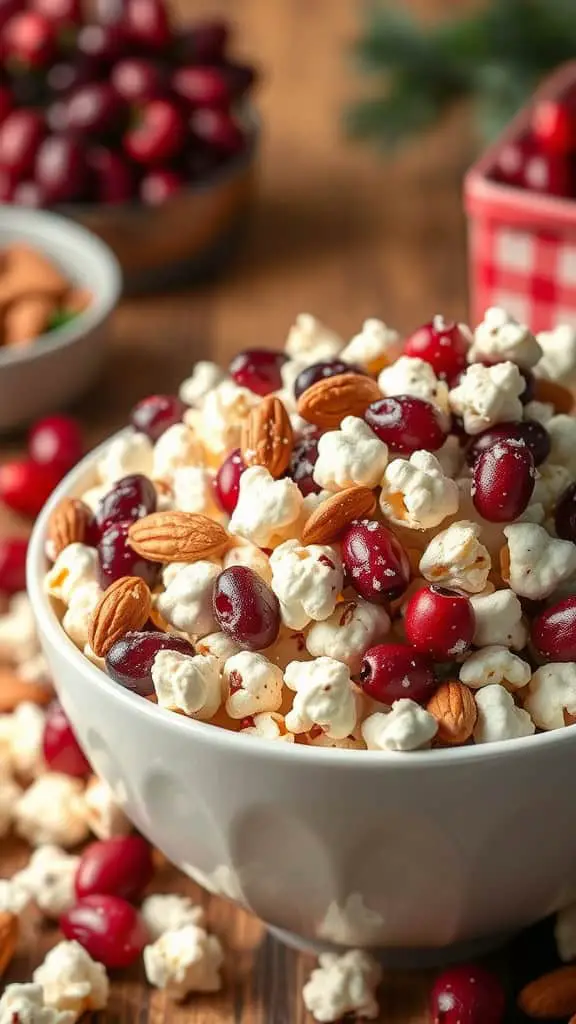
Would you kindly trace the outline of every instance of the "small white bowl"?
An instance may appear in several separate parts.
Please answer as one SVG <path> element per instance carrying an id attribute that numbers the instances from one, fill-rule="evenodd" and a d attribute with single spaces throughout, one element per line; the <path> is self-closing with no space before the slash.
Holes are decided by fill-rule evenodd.
<path id="1" fill-rule="evenodd" d="M 92 292 L 93 301 L 88 309 L 79 315 L 69 324 L 42 336 L 29 346 L 21 349 L 0 348 L 0 430 L 4 431 L 23 426 L 35 418 L 58 409 L 80 395 L 94 380 L 101 368 L 105 353 L 105 330 L 107 321 L 121 294 L 122 278 L 118 261 L 109 248 L 93 234 L 64 217 L 49 213 L 0 204 L 0 250 L 16 242 L 25 243 L 44 253 L 59 267 L 74 285 L 87 288 Z"/>
<path id="2" fill-rule="evenodd" d="M 576 770 L 576 727 L 491 745 L 402 754 L 311 748 L 249 738 L 166 711 L 124 689 L 84 658 L 64 633 L 43 587 L 46 564 L 44 546 L 48 516 L 61 497 L 79 494 L 93 482 L 95 461 L 104 446 L 84 460 L 60 485 L 37 520 L 28 551 L 28 586 L 42 641 L 59 696 L 96 771 L 107 779 L 138 828 L 180 868 L 207 888 L 249 908 L 290 944 L 315 948 L 327 944 L 380 947 L 391 964 L 418 965 L 472 955 L 550 913 L 576 897 L 576 818 L 569 799 Z"/>

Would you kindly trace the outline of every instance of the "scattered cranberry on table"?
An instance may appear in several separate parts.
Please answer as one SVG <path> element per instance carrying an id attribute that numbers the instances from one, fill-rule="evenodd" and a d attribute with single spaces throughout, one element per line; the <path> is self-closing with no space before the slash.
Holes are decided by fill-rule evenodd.
<path id="1" fill-rule="evenodd" d="M 410 598 L 406 606 L 404 623 L 407 640 L 417 651 L 442 661 L 446 661 L 466 653 L 471 646 L 475 627 L 475 615 L 469 598 L 459 592 L 434 585 L 430 585 L 419 590 Z"/>
<path id="2" fill-rule="evenodd" d="M 54 701 L 47 710 L 42 743 L 42 749 L 44 760 L 51 770 L 79 778 L 84 778 L 90 774 L 92 769 L 83 752 L 74 733 L 71 725 L 62 707 L 58 701 Z"/>
<path id="3" fill-rule="evenodd" d="M 144 890 L 153 877 L 154 869 L 151 845 L 137 833 L 125 836 L 116 836 L 110 839 L 93 842 L 82 852 L 75 879 L 75 889 L 78 899 L 105 894 L 132 901 L 140 898 Z"/>
<path id="4" fill-rule="evenodd" d="M 460 965 L 446 969 L 436 980 L 431 991 L 430 1006 L 432 1017 L 432 1024 L 504 1024 L 505 1004 L 505 995 L 499 980 L 488 970 L 478 965 Z"/>
<path id="5" fill-rule="evenodd" d="M 149 939 L 147 930 L 138 912 L 130 903 L 116 896 L 104 894 L 85 896 L 60 918 L 60 927 L 66 939 L 78 941 L 93 958 L 109 968 L 121 968 L 128 967 L 137 960 Z"/>

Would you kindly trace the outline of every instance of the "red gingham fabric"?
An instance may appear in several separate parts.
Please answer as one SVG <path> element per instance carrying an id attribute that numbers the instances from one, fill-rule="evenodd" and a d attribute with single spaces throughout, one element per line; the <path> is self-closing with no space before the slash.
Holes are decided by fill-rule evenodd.
<path id="1" fill-rule="evenodd" d="M 504 307 L 510 314 L 536 331 L 551 329 L 561 323 L 576 324 L 576 234 L 517 228 L 492 218 L 476 216 L 469 220 L 469 247 L 471 302 L 473 322 L 480 323 L 487 308 L 495 305 Z"/>

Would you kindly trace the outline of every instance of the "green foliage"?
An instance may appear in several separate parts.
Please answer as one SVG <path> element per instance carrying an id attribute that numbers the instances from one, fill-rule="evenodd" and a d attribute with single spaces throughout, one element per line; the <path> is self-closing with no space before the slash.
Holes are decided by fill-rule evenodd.
<path id="1" fill-rule="evenodd" d="M 485 139 L 496 135 L 530 95 L 542 76 L 564 61 L 576 58 L 576 0 L 490 0 L 482 10 L 463 17 L 451 17 L 431 25 L 421 25 L 401 7 L 374 1 L 367 8 L 365 29 L 354 47 L 355 59 L 375 84 L 366 97 L 357 103 L 347 112 L 347 127 L 352 136 L 374 140 L 385 146 L 395 146 L 411 135 L 431 127 L 450 106 L 464 99 L 472 101 L 478 127 Z"/>

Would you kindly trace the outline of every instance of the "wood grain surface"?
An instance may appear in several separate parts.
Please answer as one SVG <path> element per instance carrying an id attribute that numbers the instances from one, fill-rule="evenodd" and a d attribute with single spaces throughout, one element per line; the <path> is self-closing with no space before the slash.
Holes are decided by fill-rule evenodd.
<path id="1" fill-rule="evenodd" d="M 312 311 L 347 336 L 356 331 L 364 317 L 378 316 L 405 331 L 439 312 L 459 318 L 466 315 L 466 274 L 464 221 L 460 200 L 461 176 L 472 154 L 465 118 L 457 118 L 429 138 L 419 141 L 393 160 L 344 140 L 339 123 L 343 107 L 366 84 L 355 80 L 348 49 L 358 27 L 360 0 L 179 0 L 182 16 L 221 11 L 238 24 L 238 52 L 261 61 L 265 77 L 259 100 L 264 126 L 259 198 L 245 249 L 235 267 L 221 281 L 200 290 L 124 301 L 113 321 L 107 370 L 100 384 L 77 407 L 91 445 L 122 424 L 133 401 L 149 392 L 173 390 L 199 357 L 227 362 L 234 351 L 250 345 L 280 346 L 296 313 Z M 114 982 L 110 1008 L 100 1017 L 111 1024 L 181 1024 L 303 1024 L 310 1021 L 303 1008 L 300 989 L 314 961 L 289 951 L 268 936 L 257 921 L 225 901 L 208 896 L 168 866 L 155 880 L 155 889 L 185 891 L 205 904 L 210 924 L 227 949 L 227 984 L 221 995 L 195 998 L 179 1009 L 145 985 L 141 970 Z M 382 990 L 380 1021 L 390 1024 L 424 1024 L 429 1020 L 426 1009 L 430 974 L 387 974 Z M 15 962 L 9 978 L 26 979 L 55 936 L 36 919 L 29 919 L 24 947 Z M 455 8 L 452 0 L 422 0 L 413 6 L 430 18 Z M 25 860 L 25 850 L 11 847 L 2 849 L 2 875 Z M 4 456 L 22 446 L 21 438 L 3 444 Z M 3 529 L 25 528 L 4 517 Z"/>

